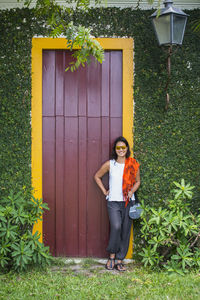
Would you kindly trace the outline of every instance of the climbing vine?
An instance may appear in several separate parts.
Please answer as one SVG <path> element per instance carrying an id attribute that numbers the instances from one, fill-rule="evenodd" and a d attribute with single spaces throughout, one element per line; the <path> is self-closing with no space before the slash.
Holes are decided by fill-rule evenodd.
<path id="1" fill-rule="evenodd" d="M 200 16 L 200 10 L 189 11 L 189 18 L 182 47 L 172 56 L 172 79 L 170 85 L 170 91 L 171 105 L 167 112 L 164 110 L 165 102 L 164 88 L 166 83 L 166 52 L 159 48 L 148 17 L 153 11 L 142 11 L 129 8 L 122 9 L 116 8 L 94 8 L 85 13 L 78 11 L 68 17 L 67 13 L 65 18 L 76 26 L 80 25 L 93 28 L 91 34 L 96 37 L 132 37 L 134 41 L 134 62 L 135 66 L 134 93 L 135 108 L 134 117 L 134 152 L 141 165 L 141 174 L 142 182 L 139 194 L 140 198 L 152 205 L 164 205 L 167 198 L 173 181 L 179 181 L 183 178 L 197 188 L 191 201 L 195 210 L 198 206 L 199 186 L 199 167 L 198 163 L 200 158 L 199 124 L 200 112 L 199 96 L 200 92 L 200 77 L 199 58 L 200 48 L 199 37 L 192 29 L 192 23 Z M 32 37 L 36 35 L 45 36 L 49 35 L 49 29 L 45 27 L 46 21 L 45 16 L 35 17 L 32 9 L 0 10 L 0 78 L 1 82 L 0 89 L 0 198 L 9 194 L 10 190 L 23 190 L 28 195 L 31 190 L 31 58 Z"/>

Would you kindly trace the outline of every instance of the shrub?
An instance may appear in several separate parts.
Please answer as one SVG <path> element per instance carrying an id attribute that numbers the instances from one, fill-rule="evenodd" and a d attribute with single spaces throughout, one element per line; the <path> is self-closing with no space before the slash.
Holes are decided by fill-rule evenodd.
<path id="1" fill-rule="evenodd" d="M 173 199 L 168 200 L 166 208 L 160 207 L 157 209 L 147 206 L 142 202 L 143 211 L 141 225 L 141 233 L 145 243 L 142 246 L 142 251 L 139 253 L 145 266 L 157 267 L 157 266 L 166 268 L 169 271 L 174 271 L 183 274 L 190 268 L 195 267 L 200 267 L 200 250 L 197 246 L 200 235 L 200 213 L 193 214 L 191 213 L 188 199 L 192 199 L 192 191 L 194 187 L 189 184 L 186 185 L 184 180 L 182 178 L 181 184 L 174 182 L 176 188 L 172 191 L 175 195 Z"/>
<path id="2" fill-rule="evenodd" d="M 45 264 L 49 264 L 51 258 L 49 254 L 49 249 L 39 242 L 40 235 L 37 231 L 33 236 L 32 231 L 33 225 L 37 220 L 41 218 L 44 209 L 48 209 L 47 204 L 42 202 L 42 200 L 35 199 L 32 195 L 32 200 L 26 201 L 22 192 L 15 194 L 12 191 L 9 196 L 1 199 L 0 212 L 0 268 L 6 270 L 13 269 L 17 271 L 26 270 L 29 265 L 37 265 L 44 266 Z"/>

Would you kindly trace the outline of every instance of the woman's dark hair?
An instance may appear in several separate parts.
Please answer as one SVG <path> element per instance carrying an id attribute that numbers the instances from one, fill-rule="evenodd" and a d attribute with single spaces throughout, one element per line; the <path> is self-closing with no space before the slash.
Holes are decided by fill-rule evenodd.
<path id="1" fill-rule="evenodd" d="M 116 149 L 116 145 L 118 142 L 122 142 L 125 143 L 126 147 L 127 146 L 126 158 L 128 158 L 129 157 L 131 153 L 130 152 L 130 148 L 128 142 L 124 137 L 121 136 L 119 137 L 115 140 L 113 145 L 111 154 L 111 158 L 116 160 L 118 156 L 117 157 Z"/>

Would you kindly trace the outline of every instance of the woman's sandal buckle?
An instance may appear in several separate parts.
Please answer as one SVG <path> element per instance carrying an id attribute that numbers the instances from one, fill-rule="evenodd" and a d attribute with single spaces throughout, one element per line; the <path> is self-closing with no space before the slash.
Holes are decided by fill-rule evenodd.
<path id="1" fill-rule="evenodd" d="M 118 271 L 122 272 L 126 271 L 126 267 L 125 269 L 124 264 L 120 263 L 117 263 L 115 266 L 115 267 Z"/>
<path id="2" fill-rule="evenodd" d="M 115 265 L 114 261 L 116 260 L 113 258 L 109 258 L 107 262 L 105 267 L 106 267 L 107 270 L 114 270 Z"/>

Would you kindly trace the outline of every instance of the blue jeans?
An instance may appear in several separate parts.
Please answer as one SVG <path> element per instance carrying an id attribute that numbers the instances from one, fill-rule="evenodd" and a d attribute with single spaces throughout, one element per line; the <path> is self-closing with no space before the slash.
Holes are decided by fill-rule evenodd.
<path id="1" fill-rule="evenodd" d="M 115 254 L 115 258 L 119 260 L 123 260 L 125 257 L 128 251 L 130 236 L 131 227 L 132 221 L 129 217 L 129 210 L 132 203 L 131 204 L 132 201 L 128 203 L 127 207 L 125 207 L 125 202 L 123 201 L 118 202 L 116 201 L 107 201 L 107 206 L 110 224 L 110 234 L 109 243 L 107 249 L 109 253 Z"/>

